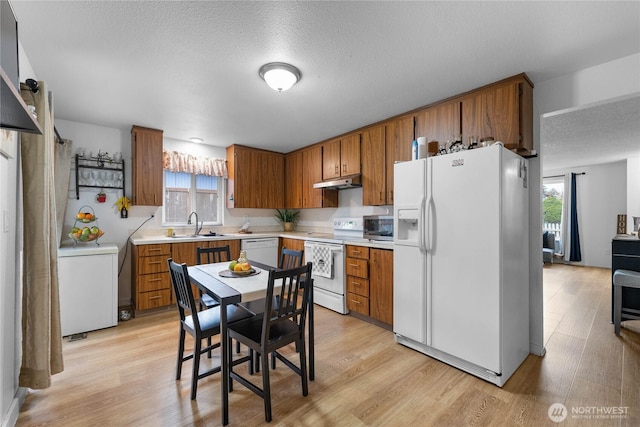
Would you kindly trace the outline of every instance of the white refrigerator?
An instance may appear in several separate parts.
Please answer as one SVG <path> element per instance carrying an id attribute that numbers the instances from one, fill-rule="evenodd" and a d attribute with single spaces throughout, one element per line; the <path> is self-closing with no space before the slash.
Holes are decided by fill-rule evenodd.
<path id="1" fill-rule="evenodd" d="M 395 164 L 394 172 L 394 334 L 398 342 L 500 386 L 504 384 L 529 353 L 529 320 L 528 203 L 527 160 L 498 145 Z"/>

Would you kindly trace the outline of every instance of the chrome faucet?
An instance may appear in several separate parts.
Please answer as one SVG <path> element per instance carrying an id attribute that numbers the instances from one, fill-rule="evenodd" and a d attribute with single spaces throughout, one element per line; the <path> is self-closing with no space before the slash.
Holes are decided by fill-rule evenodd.
<path id="1" fill-rule="evenodd" d="M 190 213 L 188 219 L 187 224 L 191 224 L 191 218 L 194 214 L 195 216 L 195 231 L 194 235 L 198 235 L 202 228 L 202 223 L 199 228 L 198 221 L 198 216 L 196 212 L 194 211 Z"/>

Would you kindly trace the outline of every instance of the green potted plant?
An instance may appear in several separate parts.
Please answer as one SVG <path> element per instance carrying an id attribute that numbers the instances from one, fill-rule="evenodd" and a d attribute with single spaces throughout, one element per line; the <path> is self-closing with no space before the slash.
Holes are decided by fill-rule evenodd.
<path id="1" fill-rule="evenodd" d="M 295 227 L 299 219 L 300 212 L 299 210 L 283 209 L 276 209 L 275 216 L 278 221 L 282 224 L 285 231 L 292 231 Z"/>

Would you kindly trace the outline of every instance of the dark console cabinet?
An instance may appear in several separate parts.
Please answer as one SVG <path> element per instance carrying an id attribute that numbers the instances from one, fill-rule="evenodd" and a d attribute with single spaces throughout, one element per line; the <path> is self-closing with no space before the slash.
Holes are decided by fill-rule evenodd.
<path id="1" fill-rule="evenodd" d="M 612 241 L 612 274 L 618 269 L 640 271 L 640 240 L 635 236 L 615 236 Z M 630 318 L 624 314 L 632 314 L 640 317 L 640 289 L 624 288 L 622 294 L 622 320 L 629 320 Z M 611 319 L 613 322 L 613 281 L 612 284 L 612 314 Z"/>

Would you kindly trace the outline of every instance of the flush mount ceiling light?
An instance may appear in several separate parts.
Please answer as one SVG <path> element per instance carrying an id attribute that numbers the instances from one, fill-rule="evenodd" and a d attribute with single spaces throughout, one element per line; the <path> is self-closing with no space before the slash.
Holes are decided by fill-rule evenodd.
<path id="1" fill-rule="evenodd" d="M 203 141 L 203 139 L 198 137 L 191 137 L 189 140 L 194 143 L 202 143 Z"/>
<path id="2" fill-rule="evenodd" d="M 273 89 L 279 92 L 285 91 L 289 89 L 301 79 L 301 73 L 297 68 L 289 64 L 283 63 L 275 62 L 263 65 L 260 69 L 259 72 L 260 77 Z"/>

